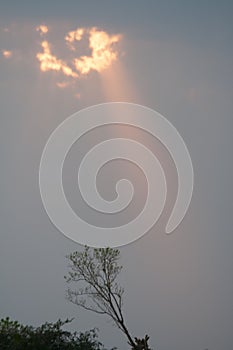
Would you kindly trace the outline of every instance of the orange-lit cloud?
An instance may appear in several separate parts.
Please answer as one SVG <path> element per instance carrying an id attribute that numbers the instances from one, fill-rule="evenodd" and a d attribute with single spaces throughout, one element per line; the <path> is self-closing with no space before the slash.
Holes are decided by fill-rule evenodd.
<path id="1" fill-rule="evenodd" d="M 89 46 L 92 51 L 92 56 L 83 56 L 74 59 L 74 64 L 77 70 L 82 74 L 88 74 L 92 70 L 99 72 L 103 71 L 107 68 L 117 59 L 118 55 L 117 51 L 112 47 L 121 39 L 121 35 L 110 35 L 104 31 L 97 30 L 97 28 L 92 28 L 89 32 Z"/>
<path id="2" fill-rule="evenodd" d="M 117 59 L 118 55 L 115 45 L 121 39 L 121 35 L 110 35 L 106 32 L 93 27 L 89 29 L 83 28 L 77 28 L 76 30 L 68 32 L 65 39 L 69 48 L 73 51 L 75 51 L 74 43 L 83 39 L 84 34 L 87 34 L 89 39 L 88 46 L 91 50 L 91 56 L 86 56 L 74 57 L 71 64 L 69 64 L 65 61 L 56 57 L 55 55 L 51 53 L 51 47 L 48 41 L 42 41 L 41 44 L 43 52 L 37 53 L 37 58 L 40 62 L 40 68 L 43 72 L 51 70 L 58 71 L 69 77 L 76 78 L 81 78 L 82 75 L 87 75 L 91 70 L 101 72 L 110 67 L 113 62 Z M 36 28 L 41 34 L 47 34 L 48 30 L 47 26 L 42 25 Z M 65 84 L 58 83 L 57 86 L 63 88 Z"/>
<path id="3" fill-rule="evenodd" d="M 65 39 L 67 42 L 68 47 L 73 51 L 75 51 L 75 48 L 73 44 L 76 41 L 80 41 L 82 38 L 85 31 L 85 28 L 77 28 L 76 30 L 68 32 L 68 33 L 65 37 Z"/>
<path id="4" fill-rule="evenodd" d="M 50 45 L 47 41 L 43 41 L 41 44 L 43 51 L 42 53 L 38 53 L 36 57 L 40 62 L 40 70 L 44 72 L 52 70 L 61 72 L 65 75 L 70 77 L 77 78 L 78 74 L 73 71 L 67 64 L 67 63 L 60 59 L 59 59 L 54 55 L 52 55 Z"/>
<path id="5" fill-rule="evenodd" d="M 73 31 L 71 31 L 66 35 L 65 40 L 67 40 L 69 42 L 74 42 L 75 40 L 77 41 L 81 40 L 85 30 L 84 28 L 77 28 L 77 30 Z"/>
<path id="6" fill-rule="evenodd" d="M 73 96 L 77 99 L 80 99 L 81 98 L 81 94 L 79 93 L 77 93 Z"/>
<path id="7" fill-rule="evenodd" d="M 120 54 L 120 50 L 118 45 L 123 35 L 117 34 L 111 34 L 106 31 L 94 27 L 88 28 L 78 28 L 74 30 L 68 31 L 62 37 L 60 43 L 58 42 L 60 29 L 57 32 L 55 28 L 42 24 L 23 28 L 14 26 L 0 28 L 6 39 L 10 39 L 8 32 L 12 32 L 14 36 L 18 33 L 24 36 L 23 41 L 23 46 L 25 43 L 25 36 L 28 39 L 24 49 L 19 50 L 20 40 L 20 36 L 17 44 L 17 48 L 13 47 L 13 50 L 6 49 L 0 50 L 0 55 L 9 64 L 16 61 L 20 64 L 26 58 L 27 62 L 34 66 L 36 56 L 36 62 L 39 67 L 41 72 L 57 72 L 53 76 L 54 87 L 61 90 L 68 88 L 75 99 L 81 99 L 80 89 L 77 89 L 77 84 L 83 78 L 93 71 L 101 74 L 101 81 L 103 84 L 105 93 L 111 100 L 119 98 L 125 90 L 129 91 L 128 86 L 124 80 L 123 85 L 126 87 L 124 91 L 121 83 L 123 80 L 120 67 L 121 63 L 119 59 Z M 58 47 L 54 47 L 54 38 L 58 44 Z M 115 63 L 113 70 L 111 66 Z M 38 46 L 38 37 L 39 39 L 39 49 Z"/>
<path id="8" fill-rule="evenodd" d="M 48 31 L 48 27 L 45 25 L 41 25 L 36 28 L 36 30 L 41 34 L 39 35 L 43 35 L 47 33 Z"/>
<path id="9" fill-rule="evenodd" d="M 7 59 L 11 58 L 13 54 L 12 51 L 7 50 L 3 50 L 2 53 L 3 56 Z"/>
<path id="10" fill-rule="evenodd" d="M 69 86 L 71 84 L 68 82 L 62 81 L 64 82 L 58 82 L 56 83 L 57 87 L 58 87 L 62 89 L 63 89 Z"/>

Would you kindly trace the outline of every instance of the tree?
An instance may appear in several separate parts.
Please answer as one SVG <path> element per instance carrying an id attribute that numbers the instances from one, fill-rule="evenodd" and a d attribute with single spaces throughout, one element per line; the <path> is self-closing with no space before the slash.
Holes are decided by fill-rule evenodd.
<path id="1" fill-rule="evenodd" d="M 68 284 L 74 282 L 79 284 L 79 289 L 74 289 L 68 288 L 67 293 L 67 299 L 71 302 L 87 310 L 89 310 L 98 314 L 104 314 L 110 317 L 118 328 L 122 331 L 127 338 L 128 342 L 134 350 L 149 350 L 148 345 L 149 336 L 147 335 L 142 339 L 132 337 L 126 325 L 123 313 L 123 301 L 122 299 L 124 291 L 122 287 L 118 285 L 117 278 L 123 267 L 118 265 L 120 254 L 119 250 L 110 248 L 99 248 L 91 249 L 87 247 L 81 252 L 74 252 L 67 256 L 69 262 L 68 266 L 69 270 L 68 274 L 65 278 Z"/>
<path id="2" fill-rule="evenodd" d="M 97 330 L 95 329 L 85 332 L 78 333 L 76 332 L 72 333 L 64 330 L 61 328 L 72 320 L 67 320 L 63 321 L 59 320 L 54 323 L 47 323 L 47 322 L 36 328 L 29 326 L 25 326 L 16 321 L 11 321 L 8 317 L 0 321 L 0 349 L 3 350 L 71 350 L 104 350 L 103 345 L 97 340 Z"/>

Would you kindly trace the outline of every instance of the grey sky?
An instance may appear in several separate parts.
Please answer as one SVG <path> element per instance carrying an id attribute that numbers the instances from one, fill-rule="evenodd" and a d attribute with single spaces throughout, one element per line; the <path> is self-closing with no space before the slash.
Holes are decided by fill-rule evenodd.
<path id="1" fill-rule="evenodd" d="M 232 175 L 233 80 L 232 15 L 233 7 L 231 1 L 126 1 L 57 1 L 21 2 L 7 1 L 0 4 L 1 50 L 15 50 L 18 55 L 16 60 L 0 58 L 1 86 L 1 125 L 0 132 L 1 180 L 0 291 L 0 317 L 9 316 L 22 322 L 36 325 L 46 321 L 54 321 L 58 318 L 77 317 L 71 327 L 79 329 L 89 329 L 95 326 L 100 328 L 100 337 L 106 346 L 116 346 L 120 349 L 126 349 L 125 338 L 105 319 L 81 310 L 66 301 L 63 276 L 66 272 L 65 254 L 82 247 L 63 236 L 52 224 L 46 214 L 41 201 L 38 184 L 39 162 L 43 148 L 51 132 L 68 116 L 80 109 L 94 104 L 109 101 L 101 87 L 101 78 L 96 72 L 76 84 L 75 90 L 82 96 L 75 100 L 73 90 L 55 88 L 56 75 L 51 72 L 41 73 L 35 55 L 38 43 L 37 33 L 28 31 L 42 22 L 54 28 L 71 30 L 80 26 L 96 26 L 111 33 L 122 33 L 124 37 L 122 50 L 126 53 L 119 59 L 133 91 L 123 87 L 113 99 L 138 103 L 153 108 L 162 114 L 175 125 L 186 142 L 193 161 L 195 180 L 193 198 L 188 212 L 182 223 L 170 237 L 163 234 L 163 225 L 166 220 L 165 212 L 159 223 L 143 238 L 121 249 L 123 269 L 122 282 L 125 288 L 125 313 L 129 327 L 136 336 L 151 335 L 151 348 L 162 350 L 203 350 L 227 350 L 233 345 L 233 292 Z M 76 144 L 67 160 L 64 179 L 68 196 L 75 209 L 79 204 L 71 187 L 75 185 L 75 175 L 72 163 L 80 149 Z M 81 144 L 82 151 L 101 136 L 97 135 Z M 102 190 L 105 196 L 111 198 L 111 184 Z M 124 163 L 112 167 L 113 174 L 120 168 L 128 172 Z M 136 198 L 144 200 L 142 186 Z M 5 27 L 11 28 L 10 34 L 2 31 Z M 54 35 L 55 42 L 60 45 L 59 36 Z M 100 188 L 106 182 L 100 179 Z M 105 168 L 103 176 L 110 174 Z M 169 179 L 172 188 L 171 168 Z"/>

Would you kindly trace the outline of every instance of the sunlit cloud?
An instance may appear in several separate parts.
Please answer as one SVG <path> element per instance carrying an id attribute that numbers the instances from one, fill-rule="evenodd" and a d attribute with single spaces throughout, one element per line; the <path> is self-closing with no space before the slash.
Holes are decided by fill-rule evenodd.
<path id="1" fill-rule="evenodd" d="M 51 46 L 48 41 L 41 41 L 41 47 L 43 48 L 43 52 L 37 53 L 37 58 L 40 62 L 40 67 L 41 71 L 45 72 L 50 70 L 59 71 L 65 75 L 74 78 L 81 78 L 82 75 L 87 75 L 91 71 L 101 72 L 110 67 L 113 62 L 117 59 L 118 53 L 114 47 L 114 46 L 121 39 L 121 35 L 110 35 L 106 32 L 93 27 L 92 29 L 78 28 L 73 31 L 68 32 L 65 38 L 69 48 L 73 51 L 75 51 L 74 43 L 83 39 L 84 33 L 88 34 L 88 46 L 91 50 L 91 56 L 86 56 L 74 57 L 70 65 L 65 61 L 56 57 L 55 55 L 51 53 Z M 45 35 L 49 29 L 45 26 L 40 26 L 36 29 Z M 74 67 L 73 69 L 71 68 L 72 62 Z"/>
<path id="2" fill-rule="evenodd" d="M 64 82 L 57 82 L 56 85 L 58 87 L 61 89 L 63 89 L 69 86 L 71 84 L 68 82 L 62 81 Z"/>
<path id="3" fill-rule="evenodd" d="M 76 78 L 78 77 L 78 74 L 74 72 L 73 71 L 63 60 L 59 59 L 54 55 L 51 52 L 50 43 L 49 45 L 48 41 L 43 41 L 41 44 L 43 51 L 42 53 L 38 53 L 36 57 L 40 62 L 40 70 L 44 72 L 52 70 L 62 72 L 64 75 Z"/>
<path id="4" fill-rule="evenodd" d="M 77 30 L 73 31 L 71 31 L 66 35 L 65 40 L 67 40 L 69 42 L 74 42 L 75 40 L 77 41 L 81 40 L 85 30 L 84 28 L 78 28 Z"/>
<path id="5" fill-rule="evenodd" d="M 3 57 L 5 57 L 7 59 L 11 58 L 13 54 L 12 51 L 8 50 L 3 50 L 2 53 Z"/>
<path id="6" fill-rule="evenodd" d="M 77 99 L 80 99 L 81 98 L 81 94 L 79 93 L 77 93 L 73 96 Z"/>
<path id="7" fill-rule="evenodd" d="M 76 41 L 80 41 L 82 38 L 85 31 L 85 28 L 77 28 L 76 30 L 68 32 L 68 33 L 65 37 L 65 39 L 69 48 L 73 51 L 75 51 L 75 46 L 72 44 Z"/>
<path id="8" fill-rule="evenodd" d="M 121 56 L 119 44 L 123 35 L 117 34 L 111 34 L 101 29 L 94 27 L 80 27 L 63 33 L 55 27 L 47 26 L 44 22 L 35 26 L 29 28 L 21 27 L 13 27 L 14 38 L 17 34 L 22 35 L 17 38 L 17 48 L 13 46 L 13 50 L 4 49 L 0 53 L 4 59 L 10 59 L 9 62 L 17 60 L 18 63 L 25 61 L 30 62 L 33 69 L 35 69 L 35 57 L 41 73 L 56 72 L 53 76 L 55 86 L 60 89 L 64 89 L 68 88 L 73 90 L 73 96 L 79 99 L 81 95 L 77 91 L 77 84 L 84 78 L 92 72 L 101 74 L 106 70 L 112 70 L 112 64 L 118 61 Z M 9 30 L 8 26 L 1 28 L 4 36 L 6 36 L 4 40 L 10 40 L 6 35 Z M 19 49 L 20 43 L 22 44 L 22 50 Z"/>
<path id="9" fill-rule="evenodd" d="M 121 39 L 121 35 L 109 35 L 107 32 L 98 30 L 97 28 L 92 28 L 89 33 L 89 46 L 92 51 L 92 56 L 83 56 L 74 59 L 74 63 L 77 70 L 82 74 L 88 74 L 92 70 L 96 70 L 94 71 L 100 72 L 106 69 L 117 59 L 118 55 L 117 51 L 112 47 Z"/>
<path id="10" fill-rule="evenodd" d="M 36 30 L 37 31 L 39 32 L 41 36 L 47 33 L 48 33 L 48 27 L 45 25 L 41 25 L 37 27 Z"/>

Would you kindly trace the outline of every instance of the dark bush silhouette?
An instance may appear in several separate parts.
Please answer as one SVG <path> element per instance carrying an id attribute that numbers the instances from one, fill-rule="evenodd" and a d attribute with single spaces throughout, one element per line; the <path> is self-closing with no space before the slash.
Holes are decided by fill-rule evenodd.
<path id="1" fill-rule="evenodd" d="M 24 326 L 16 321 L 12 321 L 8 317 L 0 321 L 0 349 L 3 350 L 104 350 L 103 344 L 98 341 L 97 328 L 86 332 L 70 332 L 62 329 L 62 327 L 72 321 L 68 319 L 64 321 L 59 320 L 54 323 L 46 323 L 36 328 L 31 326 Z"/>

